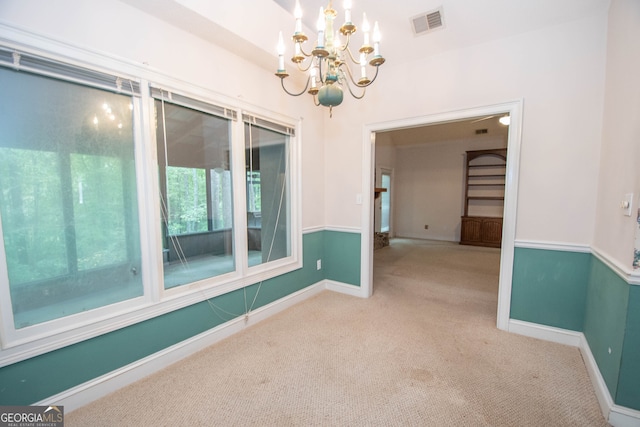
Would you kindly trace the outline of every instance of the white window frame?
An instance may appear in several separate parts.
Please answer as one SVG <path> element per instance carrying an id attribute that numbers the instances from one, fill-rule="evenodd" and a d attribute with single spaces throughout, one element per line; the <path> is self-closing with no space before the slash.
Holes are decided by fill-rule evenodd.
<path id="1" fill-rule="evenodd" d="M 50 336 L 56 336 L 75 329 L 78 325 L 82 325 L 130 312 L 136 308 L 145 305 L 148 285 L 143 275 L 143 292 L 142 296 L 130 299 L 52 320 L 17 329 L 16 330 L 13 318 L 12 302 L 10 297 L 8 272 L 7 268 L 2 227 L 0 227 L 0 291 L 3 295 L 0 299 L 0 317 L 2 321 L 0 328 L 0 366 L 4 366 L 5 350 L 16 347 L 20 348 L 28 344 L 30 349 L 34 342 L 39 342 L 51 340 Z M 134 142 L 137 191 L 145 191 L 143 186 L 144 180 L 140 175 L 138 146 L 142 145 L 136 121 L 140 113 L 140 96 L 133 95 L 132 100 L 133 108 Z M 106 85 L 92 84 L 81 79 L 34 70 L 33 74 L 57 78 L 62 81 L 79 83 L 85 86 L 110 90 Z M 58 62 L 56 58 L 44 54 L 25 51 L 25 58 L 31 57 Z M 142 262 L 142 269 L 145 269 L 145 257 L 144 250 L 141 250 Z M 98 69 L 80 66 L 79 69 L 85 68 L 100 73 L 105 71 Z M 135 85 L 139 82 L 132 77 L 128 76 L 124 80 L 131 80 Z M 143 213 L 139 209 L 138 214 L 139 223 L 143 220 Z M 27 72 L 31 72 L 30 68 L 18 66 L 18 70 L 23 67 Z M 68 64 L 71 69 L 75 66 Z M 22 52 L 21 48 L 15 51 Z M 18 58 L 23 59 L 22 55 Z"/>
<path id="2" fill-rule="evenodd" d="M 69 65 L 105 73 L 127 76 L 139 83 L 142 96 L 133 98 L 135 159 L 140 227 L 143 282 L 143 296 L 17 330 L 13 329 L 13 314 L 8 296 L 8 277 L 4 244 L 0 244 L 0 292 L 4 294 L 0 300 L 0 367 L 5 366 L 171 312 L 184 307 L 291 272 L 302 267 L 301 174 L 301 119 L 295 119 L 230 98 L 121 59 L 41 37 L 0 23 L 0 39 L 3 46 L 43 57 Z M 231 125 L 231 161 L 233 165 L 234 217 L 234 254 L 236 258 L 236 268 L 234 272 L 165 290 L 163 284 L 159 192 L 154 122 L 151 114 L 153 102 L 148 89 L 149 82 L 203 102 L 223 106 L 235 112 L 238 118 Z M 289 141 L 289 195 L 291 256 L 249 268 L 246 232 L 246 179 L 244 163 L 243 113 L 295 130 Z"/>

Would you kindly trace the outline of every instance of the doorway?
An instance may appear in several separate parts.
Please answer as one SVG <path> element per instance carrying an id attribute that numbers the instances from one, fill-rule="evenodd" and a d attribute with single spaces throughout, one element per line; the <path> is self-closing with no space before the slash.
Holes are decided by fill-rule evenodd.
<path id="1" fill-rule="evenodd" d="M 373 294 L 373 241 L 375 223 L 374 218 L 375 154 L 377 133 L 459 121 L 488 116 L 508 114 L 511 120 L 508 132 L 508 146 L 503 220 L 502 247 L 500 258 L 500 270 L 497 311 L 497 328 L 508 331 L 509 319 L 517 205 L 517 194 L 519 171 L 519 159 L 521 140 L 522 100 L 506 103 L 436 114 L 414 118 L 365 125 L 363 133 L 363 153 L 365 160 L 363 171 L 363 196 L 361 248 L 361 295 L 367 297 Z"/>

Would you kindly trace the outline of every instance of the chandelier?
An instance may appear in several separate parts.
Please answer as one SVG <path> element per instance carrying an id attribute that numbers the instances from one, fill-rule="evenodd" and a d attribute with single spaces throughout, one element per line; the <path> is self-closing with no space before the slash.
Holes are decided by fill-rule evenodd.
<path id="1" fill-rule="evenodd" d="M 315 105 L 329 107 L 331 117 L 333 107 L 341 104 L 343 100 L 343 85 L 355 99 L 364 98 L 366 88 L 374 82 L 378 74 L 379 67 L 386 61 L 380 54 L 380 33 L 377 20 L 372 33 L 365 13 L 362 22 L 363 42 L 358 51 L 357 59 L 350 49 L 351 36 L 356 32 L 356 27 L 351 21 L 351 0 L 344 0 L 344 23 L 338 30 L 334 30 L 334 22 L 338 13 L 333 9 L 331 0 L 326 8 L 320 8 L 317 24 L 317 41 L 311 52 L 306 52 L 303 45 L 309 38 L 302 32 L 302 12 L 299 1 L 296 0 L 294 15 L 295 19 L 295 30 L 292 36 L 294 47 L 294 53 L 291 60 L 300 72 L 308 74 L 305 87 L 300 93 L 293 93 L 286 89 L 284 79 L 289 76 L 285 68 L 284 59 L 285 47 L 281 31 L 279 35 L 278 50 L 278 71 L 274 74 L 280 78 L 283 91 L 292 96 L 299 96 L 305 93 L 312 95 Z M 359 77 L 356 81 L 352 67 L 359 68 Z M 372 78 L 369 77 L 368 68 L 375 67 L 375 72 Z"/>

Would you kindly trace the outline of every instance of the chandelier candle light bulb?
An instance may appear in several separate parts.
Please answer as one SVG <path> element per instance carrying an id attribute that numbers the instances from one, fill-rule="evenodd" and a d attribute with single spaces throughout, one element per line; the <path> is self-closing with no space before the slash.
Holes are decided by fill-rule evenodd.
<path id="1" fill-rule="evenodd" d="M 362 29 L 364 34 L 364 38 L 363 47 L 365 46 L 369 46 L 370 44 L 370 26 L 366 16 L 366 13 L 363 13 L 363 20 Z"/>
<path id="2" fill-rule="evenodd" d="M 294 13 L 295 21 L 295 34 L 299 34 L 302 33 L 302 20 L 301 22 L 302 15 L 302 11 L 299 0 L 296 0 Z"/>
<path id="3" fill-rule="evenodd" d="M 295 29 L 292 39 L 294 44 L 294 54 L 291 60 L 299 71 L 307 74 L 306 86 L 300 92 L 292 93 L 285 87 L 284 80 L 288 75 L 284 63 L 285 49 L 282 35 L 280 31 L 277 50 L 278 54 L 278 69 L 275 75 L 280 78 L 283 91 L 292 96 L 299 96 L 305 93 L 312 95 L 315 105 L 329 107 L 331 117 L 333 107 L 342 104 L 344 88 L 356 99 L 364 98 L 366 88 L 374 82 L 379 72 L 379 67 L 386 61 L 380 54 L 380 34 L 378 22 L 376 20 L 373 31 L 373 47 L 370 43 L 370 27 L 366 15 L 363 13 L 363 43 L 359 50 L 359 60 L 356 60 L 350 48 L 351 37 L 357 30 L 355 25 L 351 22 L 352 0 L 344 0 L 344 23 L 338 28 L 334 27 L 334 21 L 338 15 L 332 6 L 331 0 L 326 8 L 320 7 L 317 22 L 317 43 L 310 53 L 306 52 L 302 46 L 308 39 L 302 30 L 302 11 L 299 0 L 296 0 L 294 13 Z M 354 80 L 357 70 L 351 70 L 360 66 L 360 80 Z M 367 77 L 369 66 L 375 68 L 373 77 Z"/>
<path id="4" fill-rule="evenodd" d="M 351 24 L 351 10 L 352 4 L 351 0 L 345 0 L 343 4 L 345 16 L 345 24 Z"/>
<path id="5" fill-rule="evenodd" d="M 339 36 L 339 32 L 337 31 L 336 31 L 332 41 L 332 43 L 336 53 L 337 58 L 338 57 L 342 47 L 341 45 L 341 41 Z"/>
<path id="6" fill-rule="evenodd" d="M 317 29 L 318 33 L 317 46 L 319 48 L 323 48 L 324 46 L 324 33 L 326 26 L 324 15 L 324 11 L 322 7 L 321 7 L 319 11 L 319 15 L 317 23 Z"/>
<path id="7" fill-rule="evenodd" d="M 285 47 L 283 39 L 282 31 L 280 31 L 279 36 L 279 40 L 277 49 L 278 55 L 278 72 L 283 72 L 285 71 L 284 64 L 284 57 Z"/>
<path id="8" fill-rule="evenodd" d="M 375 58 L 380 56 L 379 43 L 380 45 L 381 36 L 379 28 L 378 22 L 377 20 L 374 24 L 373 36 L 374 48 L 374 54 Z"/>

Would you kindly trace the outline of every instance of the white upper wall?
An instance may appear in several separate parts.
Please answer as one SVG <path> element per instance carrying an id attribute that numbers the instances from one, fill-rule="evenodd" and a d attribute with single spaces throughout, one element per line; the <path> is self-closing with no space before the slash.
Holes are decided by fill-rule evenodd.
<path id="1" fill-rule="evenodd" d="M 638 78 L 640 74 L 640 50 L 637 45 L 640 38 L 640 3 L 636 0 L 614 0 L 610 6 L 606 77 L 606 95 L 605 100 L 596 224 L 594 247 L 619 263 L 623 269 L 630 270 L 633 260 L 635 224 L 638 216 L 638 205 L 640 189 L 640 85 Z M 627 193 L 634 193 L 632 216 L 624 216 L 619 204 Z"/>
<path id="2" fill-rule="evenodd" d="M 244 2 L 227 2 L 220 6 L 223 14 L 218 16 L 200 0 L 158 0 L 85 2 L 78 0 L 58 0 L 51 2 L 32 0 L 3 0 L 0 4 L 0 20 L 67 42 L 126 58 L 136 64 L 147 63 L 149 68 L 233 99 L 290 117 L 303 117 L 302 165 L 303 173 L 303 227 L 333 226 L 356 230 L 361 228 L 362 206 L 356 203 L 357 195 L 363 193 L 362 179 L 367 159 L 363 159 L 363 125 L 502 103 L 522 99 L 524 103 L 516 240 L 526 240 L 590 244 L 594 239 L 595 219 L 605 80 L 607 11 L 598 7 L 586 14 L 582 11 L 572 22 L 564 20 L 557 25 L 415 59 L 399 65 L 389 61 L 382 66 L 380 76 L 361 102 L 348 97 L 329 120 L 327 110 L 314 107 L 307 96 L 292 98 L 283 94 L 276 77 L 266 67 L 268 45 L 276 38 L 259 30 L 265 22 L 276 31 L 290 27 L 289 17 L 271 1 L 263 0 L 248 5 Z M 179 8 L 187 22 L 198 11 L 199 37 L 129 5 Z M 259 21 L 260 27 L 239 25 L 248 16 Z M 232 36 L 234 31 L 253 40 L 243 44 Z M 256 62 L 249 60 L 253 45 L 257 46 Z M 211 21 L 212 33 L 202 34 L 207 31 L 207 20 Z M 607 188 L 609 182 L 601 182 L 601 188 Z"/>
<path id="3" fill-rule="evenodd" d="M 591 244 L 594 228 L 604 90 L 607 14 L 603 11 L 567 23 L 428 57 L 400 66 L 388 62 L 382 66 L 378 80 L 369 90 L 364 100 L 345 99 L 344 105 L 357 104 L 359 108 L 342 106 L 335 110 L 333 119 L 325 118 L 327 138 L 327 158 L 336 158 L 336 172 L 327 175 L 327 223 L 359 228 L 361 221 L 360 206 L 354 203 L 355 195 L 364 191 L 362 184 L 363 125 L 497 104 L 522 99 L 524 103 L 516 240 L 560 242 Z"/>

